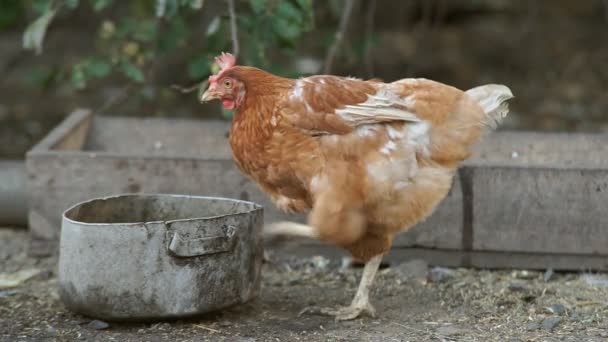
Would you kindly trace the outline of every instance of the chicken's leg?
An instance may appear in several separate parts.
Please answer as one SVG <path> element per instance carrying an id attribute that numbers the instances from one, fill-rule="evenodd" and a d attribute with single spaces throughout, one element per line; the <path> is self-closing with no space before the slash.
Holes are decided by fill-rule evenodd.
<path id="1" fill-rule="evenodd" d="M 365 265 L 359 286 L 355 296 L 350 306 L 336 309 L 328 308 L 308 307 L 302 310 L 299 315 L 306 313 L 313 313 L 334 316 L 336 320 L 349 320 L 357 318 L 364 312 L 375 318 L 375 310 L 369 301 L 369 292 L 374 280 L 376 273 L 379 268 L 383 255 L 378 255 L 369 260 Z"/>

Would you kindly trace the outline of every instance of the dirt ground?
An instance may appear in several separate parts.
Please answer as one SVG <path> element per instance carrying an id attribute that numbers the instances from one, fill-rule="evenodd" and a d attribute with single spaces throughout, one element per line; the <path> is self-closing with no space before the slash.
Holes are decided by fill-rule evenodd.
<path id="1" fill-rule="evenodd" d="M 441 269 L 415 260 L 384 268 L 380 271 L 371 299 L 379 314 L 376 318 L 364 317 L 355 321 L 337 322 L 327 317 L 312 315 L 297 316 L 300 309 L 308 305 L 318 304 L 335 306 L 348 303 L 355 291 L 362 270 L 339 261 L 316 256 L 292 256 L 287 249 L 268 250 L 269 260 L 263 267 L 263 284 L 260 297 L 248 304 L 198 318 L 178 321 L 134 324 L 103 323 L 72 313 L 63 306 L 57 295 L 56 256 L 47 254 L 29 242 L 27 231 L 0 228 L 0 278 L 18 271 L 35 269 L 37 274 L 17 287 L 0 289 L 0 341 L 238 341 L 604 341 L 608 339 L 608 276 L 599 274 L 535 272 L 522 270 L 496 271 L 465 269 Z"/>

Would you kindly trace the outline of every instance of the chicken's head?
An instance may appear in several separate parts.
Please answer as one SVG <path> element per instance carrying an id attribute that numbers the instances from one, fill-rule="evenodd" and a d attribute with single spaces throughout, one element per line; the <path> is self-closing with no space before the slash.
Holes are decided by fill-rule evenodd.
<path id="1" fill-rule="evenodd" d="M 209 77 L 208 81 L 209 85 L 207 89 L 202 95 L 200 99 L 201 102 L 207 102 L 215 99 L 219 99 L 225 108 L 231 110 L 235 109 L 242 103 L 245 92 L 244 84 L 242 82 L 231 76 L 225 73 L 236 65 L 235 57 L 228 53 L 222 53 L 221 55 L 215 58 L 215 60 L 220 69 L 218 73 Z"/>

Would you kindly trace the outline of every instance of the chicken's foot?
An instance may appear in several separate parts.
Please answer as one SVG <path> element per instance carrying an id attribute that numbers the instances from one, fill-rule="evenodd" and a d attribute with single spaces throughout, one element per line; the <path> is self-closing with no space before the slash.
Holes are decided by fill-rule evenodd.
<path id="1" fill-rule="evenodd" d="M 350 306 L 336 309 L 331 308 L 313 307 L 305 307 L 298 315 L 300 316 L 305 313 L 319 314 L 324 315 L 334 316 L 336 320 L 351 320 L 359 317 L 363 312 L 375 318 L 375 310 L 369 301 L 369 292 L 374 280 L 376 273 L 379 268 L 383 255 L 379 255 L 374 257 L 365 264 L 361 280 L 355 296 Z"/>

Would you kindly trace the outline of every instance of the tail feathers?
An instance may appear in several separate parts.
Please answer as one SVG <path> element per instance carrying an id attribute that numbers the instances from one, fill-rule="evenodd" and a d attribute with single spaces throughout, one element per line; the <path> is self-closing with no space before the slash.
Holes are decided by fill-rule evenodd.
<path id="1" fill-rule="evenodd" d="M 270 224 L 264 226 L 263 235 L 268 236 L 284 235 L 293 236 L 305 237 L 314 239 L 319 237 L 319 234 L 316 228 L 312 226 L 295 222 L 285 221 L 281 221 Z"/>
<path id="2" fill-rule="evenodd" d="M 514 98 L 514 96 L 510 89 L 506 86 L 498 84 L 489 84 L 481 86 L 470 89 L 465 92 L 468 96 L 477 101 L 487 115 L 487 120 L 483 123 L 493 129 L 495 129 L 502 120 L 509 113 L 508 100 Z"/>

